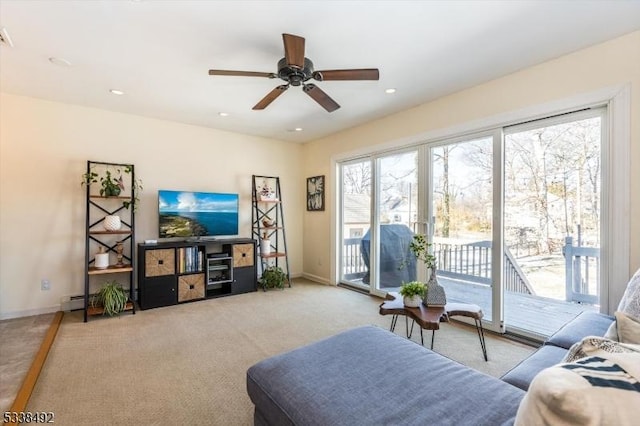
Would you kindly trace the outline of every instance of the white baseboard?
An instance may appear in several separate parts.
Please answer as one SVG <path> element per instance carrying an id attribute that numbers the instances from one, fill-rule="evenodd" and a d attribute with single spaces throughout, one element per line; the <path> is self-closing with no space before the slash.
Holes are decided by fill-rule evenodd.
<path id="1" fill-rule="evenodd" d="M 8 312 L 0 314 L 0 320 L 19 318 L 51 313 L 57 312 L 61 310 L 61 305 L 56 305 L 58 306 L 54 306 L 42 308 L 37 308 L 19 311 Z"/>
<path id="2" fill-rule="evenodd" d="M 334 285 L 331 281 L 325 278 L 311 274 L 307 273 L 302 273 L 301 276 L 302 277 L 309 280 L 323 284 L 330 285 Z"/>

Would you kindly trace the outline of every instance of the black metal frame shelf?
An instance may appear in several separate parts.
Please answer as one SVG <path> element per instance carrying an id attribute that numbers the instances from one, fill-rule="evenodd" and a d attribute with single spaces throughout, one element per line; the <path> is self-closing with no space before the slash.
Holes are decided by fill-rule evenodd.
<path id="1" fill-rule="evenodd" d="M 84 322 L 88 321 L 88 316 L 103 314 L 103 308 L 91 306 L 90 297 L 91 277 L 113 274 L 128 274 L 129 288 L 128 287 L 129 300 L 124 311 L 131 311 L 134 315 L 136 308 L 134 299 L 135 247 L 135 215 L 133 210 L 135 173 L 134 165 L 93 161 L 87 161 L 87 175 L 95 171 L 93 169 L 108 170 L 112 168 L 125 168 L 129 170 L 131 184 L 125 189 L 129 192 L 129 196 L 113 196 L 109 197 L 92 193 L 92 187 L 100 186 L 96 183 L 86 185 L 85 262 L 84 315 Z M 95 256 L 91 254 L 92 243 L 105 249 L 107 253 L 113 253 L 122 255 L 123 264 L 111 264 L 105 268 L 95 268 Z M 102 224 L 107 216 L 116 214 L 121 217 L 121 223 L 125 229 L 113 231 L 95 229 L 95 227 Z M 128 211 L 122 202 L 126 201 L 131 204 Z M 121 201 L 117 207 L 113 207 L 113 201 Z M 118 248 L 121 244 L 124 250 L 119 254 Z M 114 242 L 114 237 L 123 236 L 120 240 Z"/>
<path id="2" fill-rule="evenodd" d="M 257 249 L 260 268 L 260 274 L 272 264 L 277 267 L 282 267 L 287 277 L 288 286 L 291 287 L 291 281 L 287 248 L 281 187 L 279 177 L 252 175 L 252 237 L 259 242 L 257 247 L 261 247 L 261 242 L 264 237 L 269 239 L 270 252 L 263 254 L 261 249 Z M 273 225 L 268 226 L 263 223 L 267 219 L 273 221 Z M 267 191 L 267 186 L 271 192 L 269 197 L 260 194 Z"/>

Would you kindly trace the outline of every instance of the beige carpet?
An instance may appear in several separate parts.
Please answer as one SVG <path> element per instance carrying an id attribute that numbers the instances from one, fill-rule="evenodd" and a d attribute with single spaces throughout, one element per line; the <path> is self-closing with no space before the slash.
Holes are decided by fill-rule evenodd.
<path id="1" fill-rule="evenodd" d="M 118 318 L 94 318 L 85 324 L 80 311 L 66 314 L 27 408 L 31 411 L 55 412 L 55 423 L 63 425 L 114 425 L 125 424 L 148 425 L 182 424 L 251 425 L 253 408 L 245 388 L 245 370 L 257 361 L 356 326 L 370 324 L 388 328 L 391 318 L 378 315 L 379 299 L 348 290 L 299 280 L 290 289 L 259 292 L 143 311 L 133 315 L 127 313 Z M 499 376 L 532 352 L 533 348 L 493 336 L 487 336 L 489 362 L 484 362 L 475 329 L 464 324 L 444 324 L 436 334 L 434 350 L 490 375 Z M 399 321 L 396 332 L 404 335 L 404 323 Z"/>

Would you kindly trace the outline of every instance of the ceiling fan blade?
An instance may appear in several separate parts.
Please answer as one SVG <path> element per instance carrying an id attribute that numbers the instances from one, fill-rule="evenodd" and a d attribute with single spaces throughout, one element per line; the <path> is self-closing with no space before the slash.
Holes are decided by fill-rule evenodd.
<path id="1" fill-rule="evenodd" d="M 222 70 L 209 70 L 209 75 L 230 76 L 237 76 L 260 77 L 275 78 L 278 76 L 274 73 L 258 72 L 244 71 Z"/>
<path id="2" fill-rule="evenodd" d="M 305 47 L 305 38 L 289 34 L 283 34 L 284 49 L 285 53 L 285 57 L 286 61 L 289 66 L 294 66 L 302 69 L 304 67 Z"/>
<path id="3" fill-rule="evenodd" d="M 263 110 L 278 97 L 288 89 L 289 85 L 280 85 L 275 88 L 269 93 L 252 108 L 254 110 Z"/>
<path id="4" fill-rule="evenodd" d="M 340 108 L 340 105 L 336 102 L 323 91 L 318 87 L 314 84 L 305 84 L 302 90 L 329 112 L 332 112 Z"/>
<path id="5" fill-rule="evenodd" d="M 369 69 L 354 69 L 332 70 L 315 71 L 313 74 L 313 78 L 319 81 L 340 80 L 379 80 L 379 70 L 375 68 Z"/>

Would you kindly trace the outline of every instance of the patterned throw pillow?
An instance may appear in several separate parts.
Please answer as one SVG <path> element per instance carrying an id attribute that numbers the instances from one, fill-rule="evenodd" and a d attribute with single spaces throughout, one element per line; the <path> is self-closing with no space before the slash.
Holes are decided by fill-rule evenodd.
<path id="1" fill-rule="evenodd" d="M 562 361 L 564 363 L 570 363 L 583 358 L 591 356 L 605 356 L 609 354 L 622 353 L 636 353 L 640 354 L 640 345 L 622 343 L 597 336 L 588 336 L 571 346 L 567 354 Z"/>
<path id="2" fill-rule="evenodd" d="M 604 356 L 589 356 L 574 363 L 560 364 L 541 371 L 532 381 L 528 391 L 520 403 L 515 420 L 515 426 L 552 425 L 556 426 L 597 425 L 636 425 L 640 414 L 640 353 L 609 353 Z"/>

